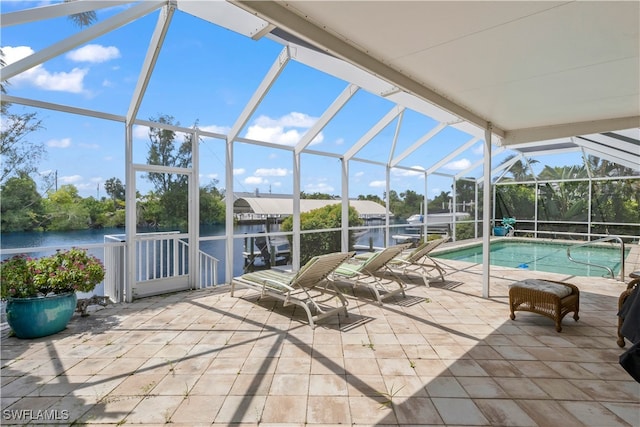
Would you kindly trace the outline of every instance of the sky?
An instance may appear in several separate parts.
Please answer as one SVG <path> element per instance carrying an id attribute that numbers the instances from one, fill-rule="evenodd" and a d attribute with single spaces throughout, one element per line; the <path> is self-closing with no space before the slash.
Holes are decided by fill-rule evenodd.
<path id="1" fill-rule="evenodd" d="M 256 41 L 182 12 L 176 11 L 139 110 L 138 119 L 149 120 L 169 114 L 178 125 L 224 134 L 231 129 L 284 47 L 266 37 Z M 120 115 L 127 113 L 159 12 L 155 12 L 9 79 L 8 95 Z M 56 176 L 58 185 L 74 184 L 82 196 L 105 197 L 104 182 L 111 178 L 125 179 L 124 127 L 122 123 L 13 104 L 11 113 L 36 112 L 44 127 L 27 138 L 31 141 L 44 144 L 47 155 L 38 165 L 41 177 Z M 283 71 L 240 133 L 240 137 L 293 147 L 346 87 L 349 83 L 290 60 Z M 234 146 L 234 192 L 291 193 L 293 189 L 293 155 L 290 151 L 237 142 Z M 309 150 L 342 155 L 359 140 L 395 105 L 361 89 L 311 143 Z M 0 43 L 7 65 L 83 30 L 66 17 L 1 28 Z M 438 124 L 434 121 L 408 109 L 401 118 L 393 121 L 355 156 L 386 163 L 400 122 L 394 157 L 401 153 Z M 336 158 L 304 153 L 301 158 L 301 191 L 340 195 L 342 167 Z M 469 140 L 472 136 L 447 127 L 404 160 L 402 166 L 426 169 Z M 213 183 L 219 188 L 225 189 L 225 143 L 221 139 L 203 138 L 200 148 L 199 178 L 201 186 Z M 384 198 L 386 177 L 385 167 L 352 160 L 349 165 L 349 197 L 372 194 Z M 468 175 L 478 178 L 482 173 L 482 140 L 439 169 L 442 174 L 454 175 L 478 164 Z M 391 190 L 425 192 L 424 173 L 394 168 L 390 174 Z M 134 162 L 145 164 L 149 146 L 148 127 L 134 126 Z M 425 185 L 430 199 L 444 191 L 451 191 L 452 178 L 432 174 Z M 0 5 L 2 13 L 54 3 L 45 1 L 2 1 Z M 96 12 L 99 23 L 129 6 L 118 6 Z M 136 187 L 142 194 L 152 188 L 142 173 L 138 173 Z M 572 164 L 579 161 L 578 154 L 557 158 L 558 164 Z M 494 157 L 493 162 L 498 165 L 511 151 Z"/>

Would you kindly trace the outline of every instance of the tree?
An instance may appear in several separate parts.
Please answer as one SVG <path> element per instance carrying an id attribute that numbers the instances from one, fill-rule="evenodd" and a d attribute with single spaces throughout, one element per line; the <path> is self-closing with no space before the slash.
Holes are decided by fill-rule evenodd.
<path id="1" fill-rule="evenodd" d="M 163 208 L 161 212 L 160 224 L 182 227 L 186 225 L 188 220 L 188 176 L 184 174 L 178 174 L 166 172 L 159 173 L 151 172 L 145 175 L 155 188 L 155 194 L 159 198 Z M 183 168 L 189 168 L 192 164 L 192 152 L 193 134 L 189 133 L 184 136 L 183 142 L 176 146 L 176 132 L 170 129 L 152 127 L 149 131 L 150 144 L 147 159 L 147 164 Z M 156 119 L 151 117 L 151 121 L 172 126 L 178 126 L 179 122 L 174 124 L 174 117 L 166 115 L 162 115 Z"/>
<path id="2" fill-rule="evenodd" d="M 383 206 L 387 206 L 384 200 L 382 200 L 379 196 L 370 194 L 368 195 L 359 195 L 357 199 L 362 200 L 373 201 Z"/>
<path id="3" fill-rule="evenodd" d="M 18 176 L 10 178 L 0 187 L 0 198 L 2 202 L 0 209 L 1 219 L 1 232 L 27 231 L 31 231 L 39 229 L 44 212 L 44 208 L 41 195 L 38 193 L 36 183 L 30 176 L 25 173 L 20 173 Z"/>
<path id="4" fill-rule="evenodd" d="M 125 201 L 125 187 L 119 178 L 113 177 L 105 180 L 104 188 L 107 194 L 111 198 L 114 203 L 114 206 L 117 205 L 117 201 Z"/>
<path id="5" fill-rule="evenodd" d="M 46 219 L 45 226 L 48 230 L 58 231 L 79 230 L 88 228 L 91 223 L 91 218 L 87 207 L 82 204 L 82 199 L 79 195 L 76 187 L 70 184 L 66 184 L 56 191 L 48 193 L 48 198 L 44 200 L 45 204 Z"/>
<path id="6" fill-rule="evenodd" d="M 441 191 L 441 193 L 428 203 L 428 211 L 433 213 L 444 212 L 448 212 L 448 208 L 450 200 L 450 192 Z"/>
<path id="7" fill-rule="evenodd" d="M 223 197 L 219 190 L 212 184 L 200 188 L 200 224 L 210 224 L 223 223 L 225 218 L 225 205 L 222 199 Z"/>
<path id="8" fill-rule="evenodd" d="M 192 138 L 191 134 L 185 135 L 183 142 L 176 150 L 176 132 L 169 129 L 150 127 L 149 132 L 150 144 L 147 159 L 148 165 L 156 165 L 186 168 L 191 166 L 192 160 L 191 151 Z M 164 194 L 170 191 L 175 187 L 179 187 L 185 184 L 187 179 L 187 175 L 168 173 L 148 173 L 147 177 L 154 186 L 157 194 Z M 179 122 L 174 124 L 174 117 L 166 115 L 162 115 L 156 119 L 150 117 L 150 120 L 158 123 L 178 126 Z"/>
<path id="9" fill-rule="evenodd" d="M 310 260 L 313 256 L 341 251 L 341 231 L 326 232 L 306 233 L 301 236 L 300 251 L 300 261 L 303 265 Z M 337 228 L 341 228 L 342 214 L 342 209 L 341 204 L 332 204 L 324 207 L 300 214 L 301 230 L 319 230 Z M 359 217 L 357 210 L 353 207 L 349 207 L 349 226 L 357 226 L 362 224 L 362 220 Z M 287 217 L 281 224 L 281 231 L 292 231 L 293 223 L 293 217 Z M 355 242 L 355 237 L 353 231 L 349 231 L 349 248 L 352 248 Z"/>

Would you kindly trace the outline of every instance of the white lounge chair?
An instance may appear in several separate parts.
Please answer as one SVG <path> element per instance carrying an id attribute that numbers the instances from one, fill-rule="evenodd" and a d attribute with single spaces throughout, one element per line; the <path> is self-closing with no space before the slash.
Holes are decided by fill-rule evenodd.
<path id="1" fill-rule="evenodd" d="M 252 272 L 232 278 L 231 295 L 233 297 L 236 285 L 240 284 L 260 292 L 260 297 L 270 296 L 283 301 L 285 306 L 292 304 L 302 307 L 306 313 L 311 327 L 315 329 L 315 322 L 334 314 L 341 312 L 348 316 L 347 308 L 348 302 L 337 287 L 332 282 L 330 274 L 347 259 L 353 256 L 353 252 L 334 253 L 313 257 L 297 272 L 289 272 L 273 269 Z"/>
<path id="2" fill-rule="evenodd" d="M 406 243 L 388 247 L 383 250 L 372 253 L 368 258 L 364 259 L 353 258 L 342 264 L 333 272 L 333 276 L 336 281 L 347 282 L 356 287 L 362 285 L 367 286 L 374 294 L 379 305 L 381 305 L 383 300 L 399 293 L 405 296 L 404 288 L 407 287 L 402 280 L 388 268 L 388 263 L 411 245 L 411 243 Z M 389 285 L 393 285 L 396 289 L 390 289 Z"/>
<path id="3" fill-rule="evenodd" d="M 430 257 L 430 253 L 442 244 L 449 240 L 449 236 L 446 235 L 438 239 L 427 241 L 413 249 L 404 251 L 388 263 L 389 268 L 404 275 L 416 274 L 421 277 L 427 287 L 429 284 L 429 280 L 433 277 L 428 274 L 435 270 L 437 272 L 440 281 L 444 281 L 444 276 L 447 272 L 434 259 Z"/>

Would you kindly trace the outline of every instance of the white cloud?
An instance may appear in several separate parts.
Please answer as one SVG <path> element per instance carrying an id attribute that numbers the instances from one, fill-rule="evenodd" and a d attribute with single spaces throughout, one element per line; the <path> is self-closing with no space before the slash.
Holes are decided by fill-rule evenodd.
<path id="1" fill-rule="evenodd" d="M 68 72 L 50 72 L 42 65 L 38 65 L 15 76 L 10 79 L 11 84 L 17 85 L 30 85 L 45 90 L 75 93 L 81 93 L 84 91 L 83 84 L 84 77 L 88 74 L 88 69 L 80 68 L 75 68 Z M 2 48 L 5 55 L 5 63 L 10 64 L 22 59 L 34 53 L 33 49 L 27 46 L 19 46 L 17 47 L 7 46 Z"/>
<path id="2" fill-rule="evenodd" d="M 275 143 L 290 146 L 295 145 L 312 125 L 317 121 L 317 118 L 301 113 L 293 112 L 285 116 L 275 119 L 263 115 L 258 117 L 248 129 L 245 137 L 249 139 Z M 321 132 L 314 139 L 311 143 L 312 145 L 320 143 L 325 139 Z"/>
<path id="3" fill-rule="evenodd" d="M 447 164 L 443 166 L 444 169 L 451 170 L 459 171 L 467 169 L 471 164 L 471 162 L 467 159 L 462 159 L 460 160 L 454 161 Z"/>
<path id="4" fill-rule="evenodd" d="M 484 144 L 482 143 L 480 143 L 472 149 L 472 152 L 477 155 L 482 155 L 484 152 Z"/>
<path id="5" fill-rule="evenodd" d="M 255 185 L 268 183 L 268 180 L 263 179 L 262 177 L 250 176 L 246 178 L 245 178 L 243 182 L 245 184 Z"/>
<path id="6" fill-rule="evenodd" d="M 233 171 L 233 175 L 242 175 L 247 171 L 243 168 L 234 168 Z"/>
<path id="7" fill-rule="evenodd" d="M 378 188 L 384 188 L 386 185 L 386 181 L 382 180 L 378 180 L 376 181 L 372 181 L 369 183 L 369 187 Z"/>
<path id="8" fill-rule="evenodd" d="M 107 47 L 96 44 L 89 44 L 67 53 L 66 57 L 72 61 L 79 62 L 100 63 L 121 57 L 120 52 L 117 47 L 111 46 Z"/>
<path id="9" fill-rule="evenodd" d="M 71 139 L 69 138 L 64 138 L 62 139 L 52 139 L 46 142 L 46 146 L 53 148 L 67 148 L 71 146 Z"/>
<path id="10" fill-rule="evenodd" d="M 265 168 L 260 168 L 255 171 L 254 175 L 257 176 L 278 176 L 282 177 L 287 175 L 287 169 L 283 168 L 273 168 L 269 169 Z"/>
<path id="11" fill-rule="evenodd" d="M 230 130 L 232 128 L 228 127 L 215 125 L 209 125 L 205 126 L 200 126 L 199 129 L 204 131 L 209 132 L 226 135 Z"/>
<path id="12" fill-rule="evenodd" d="M 330 194 L 334 191 L 334 187 L 333 187 L 325 182 L 321 182 L 317 183 L 314 183 L 305 185 L 305 187 L 304 191 L 310 193 L 317 193 Z"/>
<path id="13" fill-rule="evenodd" d="M 364 176 L 365 173 L 362 171 L 356 173 L 355 172 L 354 177 L 360 177 Z"/>
<path id="14" fill-rule="evenodd" d="M 392 175 L 396 176 L 405 177 L 411 177 L 413 176 L 424 177 L 424 173 L 416 170 L 411 170 L 395 168 L 391 170 Z M 413 169 L 418 169 L 424 171 L 424 168 L 420 166 L 412 166 Z"/>
<path id="15" fill-rule="evenodd" d="M 74 184 L 74 185 L 82 181 L 82 176 L 78 175 L 73 175 L 69 176 L 64 176 L 58 177 L 58 182 L 62 184 Z"/>
<path id="16" fill-rule="evenodd" d="M 134 139 L 148 139 L 149 129 L 149 127 L 145 126 L 138 125 L 134 125 L 132 131 L 133 140 Z"/>

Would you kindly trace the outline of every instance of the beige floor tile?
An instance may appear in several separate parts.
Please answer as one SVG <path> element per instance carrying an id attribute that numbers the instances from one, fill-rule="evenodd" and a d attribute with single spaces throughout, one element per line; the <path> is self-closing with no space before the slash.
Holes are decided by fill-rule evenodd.
<path id="1" fill-rule="evenodd" d="M 182 396 L 157 396 L 147 396 L 139 402 L 139 403 L 129 414 L 126 418 L 126 423 L 136 424 L 137 423 L 154 423 L 159 424 L 171 422 L 173 414 L 178 407 L 182 402 Z"/>
<path id="2" fill-rule="evenodd" d="M 306 420 L 306 396 L 280 395 L 269 395 L 266 399 L 264 410 L 261 416 L 260 423 L 266 423 L 289 424 L 291 423 L 304 424 Z"/>
<path id="3" fill-rule="evenodd" d="M 309 376 L 296 374 L 274 374 L 271 386 L 269 391 L 269 395 L 288 396 L 306 396 L 309 392 Z"/>
<path id="4" fill-rule="evenodd" d="M 117 396 L 102 400 L 88 411 L 80 417 L 80 422 L 90 424 L 105 424 L 112 423 L 116 425 L 123 422 L 131 411 L 142 401 L 143 396 Z"/>
<path id="5" fill-rule="evenodd" d="M 276 374 L 309 374 L 311 369 L 311 360 L 309 357 L 305 358 L 287 357 L 279 357 L 277 363 L 275 371 Z"/>
<path id="6" fill-rule="evenodd" d="M 382 424 L 397 425 L 397 420 L 391 406 L 383 404 L 385 399 L 380 396 L 349 396 L 349 403 L 352 422 L 355 425 L 369 426 Z"/>
<path id="7" fill-rule="evenodd" d="M 546 393 L 531 380 L 527 378 L 495 378 L 495 380 L 500 387 L 512 398 L 517 399 L 545 399 L 550 396 Z"/>
<path id="8" fill-rule="evenodd" d="M 351 424 L 351 419 L 349 401 L 348 396 L 309 396 L 307 406 L 306 419 L 308 424 Z"/>
<path id="9" fill-rule="evenodd" d="M 457 376 L 465 377 L 474 376 L 488 376 L 487 372 L 474 360 L 468 359 L 461 359 L 457 360 L 445 361 L 447 362 L 451 362 L 448 367 L 448 368 L 452 375 Z"/>
<path id="10" fill-rule="evenodd" d="M 640 396 L 632 391 L 622 387 L 616 381 L 590 380 L 580 380 L 572 379 L 569 381 L 595 400 L 603 402 L 612 401 L 633 401 L 633 399 L 638 399 Z"/>
<path id="11" fill-rule="evenodd" d="M 231 374 L 219 374 L 215 375 L 211 374 L 204 374 L 199 376 L 196 382 L 190 391 L 190 395 L 217 396 L 226 396 L 230 391 L 236 379 L 237 375 Z M 218 400 L 217 398 L 212 400 Z"/>
<path id="12" fill-rule="evenodd" d="M 405 357 L 401 358 L 395 358 L 391 359 L 387 358 L 377 360 L 380 371 L 382 375 L 386 377 L 393 376 L 407 376 L 417 375 L 414 368 L 416 363 L 412 361 Z"/>
<path id="13" fill-rule="evenodd" d="M 521 409 L 513 400 L 505 399 L 476 399 L 475 402 L 477 406 L 482 412 L 487 419 L 490 425 L 494 426 L 515 427 L 536 427 L 539 425 Z"/>
<path id="14" fill-rule="evenodd" d="M 313 358 L 311 361 L 311 366 L 310 373 L 313 375 L 342 375 L 346 374 L 344 366 L 344 360 L 341 358 Z"/>
<path id="15" fill-rule="evenodd" d="M 309 380 L 309 396 L 347 396 L 347 390 L 346 377 L 339 375 L 310 375 Z"/>
<path id="16" fill-rule="evenodd" d="M 596 402 L 587 402 L 561 401 L 560 404 L 575 417 L 586 426 L 626 426 L 627 423 L 602 405 Z"/>
<path id="17" fill-rule="evenodd" d="M 581 390 L 565 378 L 532 378 L 532 380 L 537 386 L 543 390 L 552 398 L 558 400 L 583 400 L 588 401 L 592 400 L 590 396 Z"/>
<path id="18" fill-rule="evenodd" d="M 425 386 L 430 397 L 458 397 L 465 398 L 469 396 L 465 390 L 457 380 L 455 377 L 435 377 L 429 381 Z"/>
<path id="19" fill-rule="evenodd" d="M 116 387 L 111 391 L 110 396 L 145 396 L 152 392 L 153 388 L 164 378 L 165 374 L 153 373 L 151 374 L 137 373 L 127 377 Z"/>
<path id="20" fill-rule="evenodd" d="M 204 396 L 190 395 L 183 398 L 175 411 L 171 417 L 171 425 L 178 423 L 194 426 L 203 425 L 211 425 L 215 419 L 222 405 L 223 401 L 223 397 L 215 398 L 208 396 Z"/>
<path id="21" fill-rule="evenodd" d="M 408 424 L 439 425 L 444 423 L 438 411 L 433 404 L 431 399 L 423 397 L 408 397 L 395 399 L 392 403 L 395 414 L 399 424 Z M 389 422 L 393 420 L 383 420 L 383 422 Z"/>
<path id="22" fill-rule="evenodd" d="M 604 406 L 619 417 L 632 426 L 636 426 L 640 425 L 640 401 L 632 403 L 602 402 L 603 407 Z"/>
<path id="23" fill-rule="evenodd" d="M 563 407 L 559 402 L 552 400 L 520 400 L 516 403 L 540 426 L 551 426 L 560 425 L 570 427 L 577 427 L 582 426 L 582 423 Z"/>
<path id="24" fill-rule="evenodd" d="M 267 395 L 271 386 L 273 378 L 273 374 L 238 374 L 228 395 L 244 395 L 248 396 L 259 395 Z"/>
<path id="25" fill-rule="evenodd" d="M 487 377 L 466 377 L 456 376 L 457 380 L 465 390 L 468 395 L 473 398 L 488 398 L 499 399 L 508 398 L 509 394 L 504 390 L 500 386 L 494 379 Z"/>
<path id="26" fill-rule="evenodd" d="M 454 398 L 456 399 L 432 397 L 432 401 L 446 425 L 484 425 L 489 424 L 487 420 L 475 404 L 472 399 Z"/>
<path id="27" fill-rule="evenodd" d="M 249 423 L 255 426 L 261 419 L 265 404 L 266 396 L 229 396 L 225 398 L 215 419 L 215 423 L 225 424 L 234 423 Z"/>
<path id="28" fill-rule="evenodd" d="M 347 391 L 349 396 L 356 396 L 379 397 L 383 396 L 386 392 L 386 385 L 382 375 L 372 375 L 360 374 L 358 375 L 347 375 L 346 377 Z"/>

